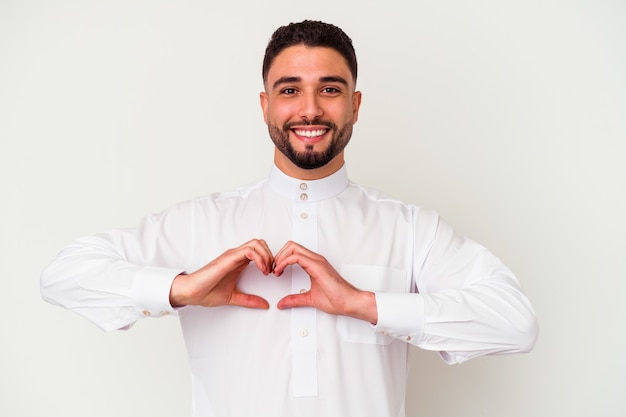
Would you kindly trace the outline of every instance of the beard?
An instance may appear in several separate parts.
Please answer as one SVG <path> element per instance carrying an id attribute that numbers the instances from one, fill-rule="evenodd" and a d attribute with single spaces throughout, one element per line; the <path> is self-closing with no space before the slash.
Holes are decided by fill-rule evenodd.
<path id="1" fill-rule="evenodd" d="M 314 145 L 307 144 L 304 151 L 296 151 L 290 141 L 289 136 L 292 126 L 296 125 L 301 126 L 303 122 L 293 123 L 287 123 L 281 128 L 269 122 L 268 127 L 269 134 L 277 149 L 299 168 L 308 170 L 322 167 L 326 165 L 344 150 L 351 138 L 353 127 L 351 123 L 347 123 L 340 130 L 337 125 L 330 121 L 321 121 L 315 120 L 305 124 L 312 125 L 322 125 L 330 128 L 329 132 L 332 136 L 329 144 L 324 150 L 318 151 L 314 151 Z"/>

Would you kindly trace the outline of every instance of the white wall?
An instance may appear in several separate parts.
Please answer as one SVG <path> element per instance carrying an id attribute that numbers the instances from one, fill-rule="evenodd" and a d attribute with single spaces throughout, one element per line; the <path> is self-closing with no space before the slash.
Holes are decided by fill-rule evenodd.
<path id="1" fill-rule="evenodd" d="M 45 304 L 39 297 L 38 274 L 60 247 L 76 237 L 109 228 L 135 225 L 145 213 L 158 211 L 178 201 L 254 181 L 268 173 L 272 150 L 259 109 L 260 65 L 266 41 L 277 26 L 306 18 L 323 19 L 342 26 L 353 38 L 360 58 L 359 86 L 364 94 L 361 117 L 347 155 L 351 177 L 414 203 L 435 208 L 461 231 L 490 248 L 516 271 L 540 318 L 541 334 L 535 350 L 529 355 L 477 359 L 461 366 L 446 367 L 434 353 L 415 350 L 407 404 L 408 416 L 483 417 L 626 416 L 626 309 L 623 296 L 626 292 L 626 4 L 622 1 L 421 1 L 409 2 L 368 0 L 300 2 L 274 0 L 231 2 L 146 0 L 140 1 L 0 0 L 0 273 L 3 311 L 0 315 L 0 416 L 14 417 L 189 416 L 189 376 L 182 340 L 176 319 L 143 320 L 130 331 L 105 334 L 73 313 Z"/>

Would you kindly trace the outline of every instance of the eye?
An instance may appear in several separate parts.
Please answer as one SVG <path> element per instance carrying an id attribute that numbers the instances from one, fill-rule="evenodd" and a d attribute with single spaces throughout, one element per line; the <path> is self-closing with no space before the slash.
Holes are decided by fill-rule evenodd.
<path id="1" fill-rule="evenodd" d="M 330 87 L 325 87 L 322 89 L 322 93 L 333 95 L 340 93 L 340 91 L 339 89 L 335 87 L 329 86 Z"/>
<path id="2" fill-rule="evenodd" d="M 294 88 L 288 87 L 290 88 L 283 88 L 285 89 L 281 90 L 281 94 L 286 95 L 293 95 L 297 93 L 297 90 Z"/>

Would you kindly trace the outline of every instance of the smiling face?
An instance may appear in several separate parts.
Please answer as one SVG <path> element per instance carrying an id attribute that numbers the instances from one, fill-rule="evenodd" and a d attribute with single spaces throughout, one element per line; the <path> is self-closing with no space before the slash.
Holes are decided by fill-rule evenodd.
<path id="1" fill-rule="evenodd" d="M 260 94 L 261 104 L 270 135 L 275 145 L 274 161 L 278 168 L 292 177 L 303 179 L 319 179 L 334 173 L 342 166 L 344 161 L 343 152 L 351 137 L 353 124 L 357 121 L 362 93 L 355 91 L 355 82 L 347 64 L 341 54 L 331 48 L 297 45 L 286 48 L 276 56 L 269 70 L 265 84 L 265 91 Z"/>

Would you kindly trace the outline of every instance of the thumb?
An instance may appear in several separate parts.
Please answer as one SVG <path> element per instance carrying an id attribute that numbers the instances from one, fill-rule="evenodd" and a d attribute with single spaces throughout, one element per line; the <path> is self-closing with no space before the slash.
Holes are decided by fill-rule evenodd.
<path id="1" fill-rule="evenodd" d="M 288 295 L 279 300 L 277 304 L 277 308 L 281 309 L 285 309 L 297 307 L 313 306 L 310 299 L 310 295 L 308 292 L 301 294 L 294 294 Z"/>
<path id="2" fill-rule="evenodd" d="M 265 309 L 269 309 L 269 303 L 264 299 L 258 296 L 249 294 L 242 293 L 238 291 L 234 291 L 229 301 L 229 305 L 239 306 L 249 308 Z"/>

